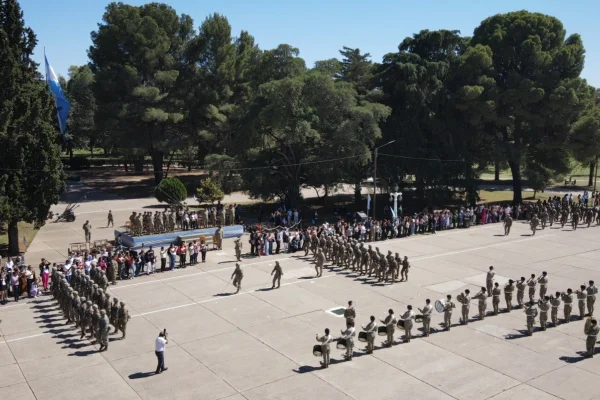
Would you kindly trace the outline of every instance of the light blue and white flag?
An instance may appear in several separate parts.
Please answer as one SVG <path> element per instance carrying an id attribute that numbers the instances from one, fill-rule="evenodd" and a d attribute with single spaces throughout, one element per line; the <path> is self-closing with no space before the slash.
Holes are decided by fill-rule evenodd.
<path id="1" fill-rule="evenodd" d="M 371 197 L 369 193 L 367 199 L 367 210 L 370 210 L 371 201 Z"/>
<path id="2" fill-rule="evenodd" d="M 67 120 L 71 106 L 61 87 L 57 76 L 48 61 L 45 55 L 46 81 L 53 95 L 54 95 L 60 131 L 64 135 L 67 125 Z"/>

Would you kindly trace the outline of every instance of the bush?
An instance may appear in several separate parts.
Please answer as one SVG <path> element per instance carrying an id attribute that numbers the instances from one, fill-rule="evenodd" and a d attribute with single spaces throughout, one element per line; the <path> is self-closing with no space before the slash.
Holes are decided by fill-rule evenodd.
<path id="1" fill-rule="evenodd" d="M 175 178 L 164 178 L 155 189 L 155 197 L 159 202 L 163 203 L 173 204 L 177 204 L 184 201 L 187 197 L 187 190 L 185 186 L 179 179 Z"/>
<path id="2" fill-rule="evenodd" d="M 220 187 L 209 177 L 201 181 L 196 191 L 196 197 L 197 201 L 201 204 L 209 203 L 213 203 L 224 198 L 224 194 Z"/>

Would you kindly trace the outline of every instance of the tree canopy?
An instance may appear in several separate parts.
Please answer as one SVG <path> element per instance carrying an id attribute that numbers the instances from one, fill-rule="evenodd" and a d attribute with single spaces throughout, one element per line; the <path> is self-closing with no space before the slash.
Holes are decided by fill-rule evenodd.
<path id="1" fill-rule="evenodd" d="M 471 205 L 477 200 L 478 175 L 489 166 L 511 168 L 515 202 L 520 202 L 523 180 L 540 189 L 571 169 L 572 160 L 594 164 L 600 150 L 597 128 L 599 93 L 580 77 L 586 52 L 578 34 L 567 36 L 563 24 L 556 17 L 523 11 L 494 15 L 481 22 L 470 37 L 451 29 L 423 30 L 400 41 L 397 49 L 374 61 L 366 50 L 343 45 L 337 58 L 320 60 L 308 68 L 298 48 L 286 42 L 271 49 L 261 49 L 249 31 L 233 32 L 227 17 L 217 13 L 206 16 L 195 32 L 192 18 L 164 4 L 154 3 L 138 6 L 110 3 L 92 37 L 88 65 L 71 69 L 67 92 L 74 105 L 69 132 L 75 145 L 108 148 L 141 168 L 145 156 L 151 156 L 157 185 L 163 177 L 163 159 L 176 157 L 186 166 L 201 165 L 226 194 L 238 189 L 265 200 L 279 198 L 298 206 L 302 187 L 325 189 L 325 194 L 342 184 L 354 185 L 357 205 L 361 200 L 361 183 L 373 175 L 373 151 L 384 143 L 395 142 L 381 150 L 377 174 L 384 189 L 395 184 L 408 189 L 418 202 L 433 206 L 447 203 L 460 190 Z"/>
<path id="2" fill-rule="evenodd" d="M 16 0 L 0 1 L 0 58 L 2 62 L 0 69 L 0 147 L 0 214 L 2 222 L 8 224 L 9 254 L 19 254 L 19 237 L 17 223 L 22 220 L 40 226 L 44 224 L 51 205 L 56 204 L 65 188 L 63 166 L 60 157 L 59 134 L 57 127 L 55 107 L 48 88 L 37 71 L 37 65 L 31 58 L 37 41 L 34 32 L 24 25 L 23 14 Z"/>

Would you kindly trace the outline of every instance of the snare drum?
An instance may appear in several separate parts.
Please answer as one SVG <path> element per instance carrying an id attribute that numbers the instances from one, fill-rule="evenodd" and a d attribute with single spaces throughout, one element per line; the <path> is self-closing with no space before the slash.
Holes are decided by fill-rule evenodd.
<path id="1" fill-rule="evenodd" d="M 381 336 L 387 336 L 387 327 L 385 326 L 379 326 L 378 329 L 378 335 Z"/>
<path id="2" fill-rule="evenodd" d="M 341 338 L 339 339 L 338 340 L 336 346 L 337 349 L 344 350 L 346 349 L 347 343 L 346 339 L 342 338 Z"/>
<path id="3" fill-rule="evenodd" d="M 415 315 L 415 322 L 420 323 L 423 321 L 423 315 Z"/>
<path id="4" fill-rule="evenodd" d="M 320 345 L 314 345 L 313 348 L 313 355 L 317 357 L 321 357 L 322 355 L 322 346 Z"/>
<path id="5" fill-rule="evenodd" d="M 358 340 L 361 342 L 367 342 L 367 332 L 361 331 L 360 333 L 359 331 Z"/>
<path id="6" fill-rule="evenodd" d="M 405 329 L 404 326 L 404 322 L 406 321 L 400 320 L 399 320 L 397 324 L 397 326 L 398 328 L 403 330 Z"/>

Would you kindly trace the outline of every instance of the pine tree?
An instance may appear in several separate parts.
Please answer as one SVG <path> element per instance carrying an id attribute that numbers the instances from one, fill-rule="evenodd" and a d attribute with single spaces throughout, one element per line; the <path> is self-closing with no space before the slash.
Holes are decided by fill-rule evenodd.
<path id="1" fill-rule="evenodd" d="M 22 221 L 33 223 L 38 227 L 44 224 L 51 205 L 57 203 L 61 194 L 65 188 L 65 176 L 60 158 L 59 135 L 54 123 L 55 113 L 54 105 L 49 91 L 37 70 L 37 65 L 31 58 L 37 41 L 34 32 L 29 28 L 24 26 L 23 14 L 17 0 L 0 0 L 0 91 L 0 215 L 8 226 L 9 246 L 9 254 L 17 254 L 19 250 L 19 236 L 17 222 Z"/>

